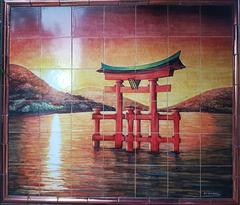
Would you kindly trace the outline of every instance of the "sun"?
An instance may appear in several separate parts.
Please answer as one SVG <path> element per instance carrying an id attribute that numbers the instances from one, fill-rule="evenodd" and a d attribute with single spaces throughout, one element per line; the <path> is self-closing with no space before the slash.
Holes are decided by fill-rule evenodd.
<path id="1" fill-rule="evenodd" d="M 71 70 L 53 70 L 49 71 L 45 71 L 47 72 L 43 74 L 42 78 L 52 87 L 60 91 L 69 92 L 71 92 Z"/>

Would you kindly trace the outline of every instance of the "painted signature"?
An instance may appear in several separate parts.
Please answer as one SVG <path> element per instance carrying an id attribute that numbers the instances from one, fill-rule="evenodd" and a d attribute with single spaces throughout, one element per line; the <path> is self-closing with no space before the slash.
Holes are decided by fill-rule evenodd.
<path id="1" fill-rule="evenodd" d="M 222 195 L 220 193 L 214 192 L 203 192 L 203 195 L 209 197 L 219 197 Z"/>

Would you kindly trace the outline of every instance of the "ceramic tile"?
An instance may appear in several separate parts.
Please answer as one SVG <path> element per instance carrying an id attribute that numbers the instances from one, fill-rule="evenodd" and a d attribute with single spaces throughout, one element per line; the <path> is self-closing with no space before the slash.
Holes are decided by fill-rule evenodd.
<path id="1" fill-rule="evenodd" d="M 167 165 L 167 152 L 168 150 L 165 143 L 160 143 L 159 146 L 159 153 L 154 154 L 150 152 L 150 146 L 151 146 L 149 142 L 141 142 L 140 148 L 136 153 L 136 165 L 139 166 L 163 166 Z M 151 136 L 150 135 L 149 133 L 148 133 L 142 133 L 142 137 L 146 138 Z"/>
<path id="2" fill-rule="evenodd" d="M 139 36 L 165 36 L 168 34 L 167 15 L 167 7 L 165 6 L 141 6 L 137 7 L 137 27 L 136 34 Z"/>
<path id="3" fill-rule="evenodd" d="M 24 175 L 19 175 L 9 174 L 10 183 L 9 184 L 10 187 L 15 187 L 15 189 L 14 189 L 10 188 L 9 191 L 12 195 L 20 195 L 20 196 L 24 195 L 26 196 L 30 194 L 34 195 L 38 195 L 39 193 L 39 185 L 38 183 L 34 183 L 34 186 L 31 186 L 32 183 L 28 180 L 27 175 L 23 176 Z M 20 189 L 19 190 L 20 186 L 19 185 L 27 187 L 24 190 Z M 19 189 L 16 190 L 16 188 L 17 188 Z M 34 188 L 31 188 L 32 187 Z"/>
<path id="4" fill-rule="evenodd" d="M 39 37 L 40 35 L 40 31 L 39 33 L 40 27 L 40 8 L 38 7 L 33 8 L 31 7 L 12 7 L 11 10 L 11 23 L 10 34 L 12 39 L 21 38 Z"/>
<path id="5" fill-rule="evenodd" d="M 201 108 L 202 112 L 211 112 L 214 114 L 225 114 L 226 118 L 228 119 L 226 122 L 231 122 L 231 118 L 230 121 L 229 120 L 229 116 L 231 116 L 232 110 L 232 102 L 233 104 L 232 97 L 232 88 L 230 87 L 224 87 L 222 88 L 216 88 L 211 90 L 203 91 L 201 96 L 202 96 Z M 205 83 L 202 87 L 206 89 L 207 85 Z M 226 124 L 225 127 L 229 126 L 229 124 Z"/>
<path id="6" fill-rule="evenodd" d="M 123 144 L 122 149 L 115 149 L 115 141 L 110 141 L 112 142 L 107 141 L 103 141 L 102 144 L 101 148 L 103 148 L 104 160 L 104 166 L 109 167 L 109 169 L 113 169 L 111 168 L 118 165 L 129 166 L 134 166 L 135 162 L 136 156 L 135 150 L 127 152 L 126 149 L 127 144 L 126 140 Z M 102 134 L 106 136 L 112 134 L 106 132 Z"/>
<path id="7" fill-rule="evenodd" d="M 67 5 L 72 6 L 72 5 L 81 6 L 79 5 L 84 6 L 89 5 L 89 0 L 74 0 L 70 2 L 68 1 L 70 0 L 60 0 L 60 5 L 69 6 Z"/>
<path id="8" fill-rule="evenodd" d="M 10 67 L 17 71 L 21 69 L 22 70 L 26 72 L 26 69 L 39 69 L 41 65 L 41 61 L 39 57 L 40 55 L 41 57 L 41 41 L 38 39 L 32 39 L 28 38 L 24 39 L 20 39 L 12 38 L 10 41 L 10 64 L 13 64 L 17 66 L 12 66 Z"/>
<path id="9" fill-rule="evenodd" d="M 165 166 L 137 166 L 136 169 L 136 193 L 137 197 L 153 197 L 166 198 L 167 196 L 167 167 Z"/>
<path id="10" fill-rule="evenodd" d="M 19 103 L 23 105 L 23 102 L 32 100 L 33 101 L 41 100 L 42 99 L 41 86 L 42 84 L 40 78 L 40 69 L 34 69 L 28 70 L 28 69 L 21 66 L 16 65 L 12 65 L 11 64 L 9 73 L 10 72 L 9 77 L 10 75 L 9 85 L 10 83 L 9 90 L 9 101 L 13 102 L 14 101 L 19 104 Z"/>
<path id="11" fill-rule="evenodd" d="M 212 166 L 214 165 L 219 166 L 223 166 L 227 165 L 228 166 L 232 164 L 232 142 L 231 135 L 227 134 L 204 134 L 202 135 L 201 136 L 201 159 L 202 165 L 208 165 Z"/>
<path id="12" fill-rule="evenodd" d="M 47 39 L 42 39 L 41 42 L 41 68 L 44 69 L 58 69 L 62 68 L 66 69 L 66 68 L 70 69 L 72 65 L 71 64 L 71 38 L 49 38 Z"/>
<path id="13" fill-rule="evenodd" d="M 96 7 L 92 8 L 88 7 L 75 7 L 72 12 L 73 24 L 73 36 L 78 37 L 101 37 L 103 33 L 103 7 Z"/>
<path id="14" fill-rule="evenodd" d="M 8 168 L 13 172 L 19 172 L 15 169 L 14 165 L 19 166 L 25 165 L 34 168 L 38 169 L 38 165 L 41 159 L 39 155 L 38 154 L 40 150 L 39 147 L 39 133 L 11 133 L 10 136 L 10 141 L 9 145 L 12 147 L 9 147 L 9 166 L 13 166 Z M 20 138 L 30 138 L 33 140 L 27 144 L 26 140 Z M 20 175 L 24 173 L 24 172 L 23 168 L 19 174 Z"/>
<path id="15" fill-rule="evenodd" d="M 232 167 L 223 167 L 225 166 L 219 167 L 212 166 L 208 167 L 202 167 L 201 172 L 201 197 L 204 198 L 231 198 L 232 196 L 232 188 L 233 190 L 232 183 Z"/>
<path id="16" fill-rule="evenodd" d="M 89 4 L 94 6 L 97 5 L 109 5 L 107 6 L 112 5 L 119 5 L 120 4 L 119 0 L 89 0 Z"/>
<path id="17" fill-rule="evenodd" d="M 134 108 L 138 106 L 138 107 L 143 109 L 146 107 L 140 102 L 138 102 L 137 96 L 133 94 L 131 94 L 123 93 L 122 105 L 123 111 L 124 113 L 128 112 L 126 111 L 127 107 L 132 107 Z M 105 108 L 104 106 L 104 111 L 115 111 L 117 105 L 116 99 L 115 92 L 104 92 L 104 102 Z M 130 86 L 125 84 L 124 87 L 128 87 Z M 116 85 L 112 84 L 111 87 Z M 109 108 L 107 107 L 108 105 L 109 107 Z"/>
<path id="18" fill-rule="evenodd" d="M 222 134 L 231 135 L 232 133 L 232 115 L 230 114 L 218 112 L 214 112 L 214 110 L 212 113 L 202 112 L 201 115 L 202 120 L 201 129 L 202 131 L 200 132 L 207 134 L 217 134 L 215 135 Z"/>
<path id="19" fill-rule="evenodd" d="M 113 133 L 114 135 L 116 128 L 115 129 L 116 125 L 116 124 L 115 120 L 110 120 L 104 119 L 106 120 L 102 120 L 101 125 L 101 130 L 100 128 L 101 133 L 107 132 L 112 135 Z"/>
<path id="20" fill-rule="evenodd" d="M 40 118 L 40 132 L 46 133 L 55 132 L 70 132 L 72 128 L 72 118 L 71 114 L 67 113 L 61 114 L 54 113 L 56 114 L 48 115 L 41 115 Z"/>
<path id="21" fill-rule="evenodd" d="M 110 167 L 106 164 L 105 163 L 104 178 L 104 196 L 107 197 L 133 197 L 135 196 L 134 187 L 134 166 L 124 165 L 120 164 L 116 164 L 116 166 L 112 166 Z M 116 181 L 118 181 L 117 185 Z"/>
<path id="22" fill-rule="evenodd" d="M 122 66 L 132 66 L 136 65 L 136 44 L 134 39 L 132 38 L 107 38 L 105 41 L 105 45 L 104 49 L 105 49 L 104 63 L 111 65 Z"/>
<path id="23" fill-rule="evenodd" d="M 180 134 L 198 134 L 202 132 L 202 125 L 203 121 L 202 117 L 201 112 L 181 112 L 180 114 L 181 118 L 180 123 Z"/>
<path id="24" fill-rule="evenodd" d="M 170 166 L 168 170 L 169 174 L 169 187 L 168 196 L 172 198 L 199 198 L 200 196 L 200 167 L 198 166 Z M 194 187 L 194 190 L 191 188 Z"/>
<path id="25" fill-rule="evenodd" d="M 202 69 L 211 69 L 210 71 L 215 73 L 221 71 L 225 70 L 225 72 L 230 72 L 232 65 L 232 50 L 231 52 L 232 39 L 229 37 L 202 37 L 201 40 L 201 61 Z"/>
<path id="26" fill-rule="evenodd" d="M 169 35 L 172 36 L 199 36 L 200 34 L 200 7 L 198 6 L 169 6 Z"/>
<path id="27" fill-rule="evenodd" d="M 72 71 L 72 93 L 75 95 L 80 95 L 83 97 L 95 99 L 100 99 L 101 102 L 103 98 L 103 86 L 107 83 L 109 83 L 104 80 L 104 75 L 95 71 L 96 70 L 82 69 L 84 70 L 74 69 Z"/>
<path id="28" fill-rule="evenodd" d="M 126 93 L 123 98 L 124 100 L 123 104 L 125 111 L 127 107 L 131 106 L 136 108 L 136 107 L 142 110 L 143 111 L 148 111 L 149 109 L 149 98 L 148 94 L 134 93 Z"/>
<path id="29" fill-rule="evenodd" d="M 47 3 L 51 6 L 58 6 L 59 4 L 59 0 L 47 0 L 43 1 L 35 0 L 30 0 L 32 6 L 37 6 L 35 5 L 42 6 L 46 6 L 46 2 Z"/>
<path id="30" fill-rule="evenodd" d="M 41 181 L 40 192 L 39 196 L 46 197 L 50 196 L 55 197 L 65 196 L 67 197 L 71 196 L 71 192 L 69 190 L 71 187 L 68 188 L 68 185 L 65 191 L 62 186 L 66 183 L 67 184 L 71 184 L 71 180 L 67 178 L 66 179 L 67 175 L 63 176 L 60 174 L 58 169 L 54 169 L 56 170 L 48 170 L 47 172 L 43 172 L 40 173 Z M 51 175 L 51 177 L 47 177 L 47 173 Z"/>
<path id="31" fill-rule="evenodd" d="M 34 132 L 38 132 L 39 130 L 39 108 L 41 104 L 41 101 L 37 100 L 38 101 L 30 100 L 24 100 L 26 99 L 21 100 L 9 101 L 9 132 L 15 133 L 24 132 L 28 133 Z M 29 125 L 30 121 L 32 126 Z"/>
<path id="32" fill-rule="evenodd" d="M 113 93 L 103 92 L 103 101 L 104 105 L 109 106 L 113 107 L 112 108 L 112 111 L 115 111 L 116 107 L 116 100 L 115 93 Z M 109 111 L 111 110 L 107 109 L 107 107 L 104 107 L 104 111 Z M 112 85 L 108 85 L 112 87 L 113 85 L 114 87 L 114 82 Z M 124 103 L 124 98 L 123 101 Z"/>
<path id="33" fill-rule="evenodd" d="M 48 37 L 70 37 L 71 35 L 71 7 L 41 7 L 41 36 Z"/>
<path id="34" fill-rule="evenodd" d="M 101 172 L 102 174 L 102 168 L 104 164 L 104 151 L 103 153 L 104 147 L 104 143 L 102 140 L 100 143 L 100 148 L 97 149 L 93 147 L 92 137 L 92 133 L 88 135 L 80 131 L 74 131 L 72 134 L 72 142 L 71 159 L 73 163 L 72 166 L 72 171 L 74 175 L 75 170 L 80 174 L 81 174 L 80 170 L 86 170 L 83 172 L 87 174 L 87 170 L 91 171 Z M 74 163 L 77 161 L 79 163 Z"/>
<path id="35" fill-rule="evenodd" d="M 39 155 L 37 154 L 39 150 L 39 133 L 35 132 L 27 133 L 21 133 L 17 132 L 19 133 L 10 133 L 9 136 L 9 147 L 8 151 L 9 155 L 9 166 L 28 165 L 32 165 L 36 166 L 40 159 Z M 27 143 L 25 139 L 23 138 L 32 138 L 31 142 Z M 13 167 L 9 167 L 9 170 L 12 170 L 13 172 L 17 172 L 15 168 Z M 31 161 L 35 159 L 35 163 Z M 26 153 L 28 154 L 23 154 Z"/>
<path id="36" fill-rule="evenodd" d="M 189 68 L 189 70 L 184 71 L 186 72 L 176 71 L 174 74 L 174 76 L 168 79 L 168 84 L 171 85 L 171 91 L 167 93 L 167 98 L 169 109 L 178 109 L 181 111 L 188 111 L 199 112 L 200 110 L 200 104 L 202 102 L 198 102 L 194 101 L 194 98 L 198 98 L 200 100 L 200 95 L 202 90 L 202 82 L 200 79 L 202 74 L 200 70 L 196 68 L 193 69 Z"/>
<path id="37" fill-rule="evenodd" d="M 141 133 L 144 133 L 144 135 L 148 136 L 150 132 L 150 125 L 151 125 L 149 120 L 145 120 L 141 121 Z M 148 112 L 143 112 L 145 111 L 141 112 L 144 114 L 148 114 Z M 137 128 L 136 130 L 136 126 L 134 130 L 135 130 L 136 133 Z M 160 132 L 162 128 L 160 126 Z"/>
<path id="38" fill-rule="evenodd" d="M 173 153 L 172 154 L 173 148 L 173 144 L 171 144 L 168 148 L 168 164 L 171 166 L 175 166 L 173 165 L 180 166 L 188 165 L 191 166 L 199 166 L 200 162 L 200 159 L 202 159 L 203 155 L 203 153 L 201 153 L 201 142 L 203 143 L 201 140 L 201 135 L 199 134 L 180 134 L 180 137 L 181 141 L 179 147 L 179 151 L 181 152 L 177 155 Z M 204 155 L 205 156 L 207 157 L 207 155 Z"/>
<path id="39" fill-rule="evenodd" d="M 172 137 L 174 133 L 174 124 L 172 120 L 160 120 L 159 123 L 159 132 L 160 136 L 165 137 Z M 172 113 L 167 112 L 169 113 L 163 113 L 161 114 L 166 115 L 166 119 L 169 119 L 170 118 L 170 114 Z"/>
<path id="40" fill-rule="evenodd" d="M 71 92 L 72 88 L 71 82 L 72 80 L 72 73 L 70 69 L 56 69 L 52 68 L 54 69 L 43 69 L 42 68 L 40 77 L 41 79 L 41 89 L 40 91 L 42 95 L 42 99 L 45 100 L 53 101 L 62 100 L 68 100 L 70 97 Z"/>
<path id="41" fill-rule="evenodd" d="M 73 57 L 72 55 L 73 61 L 73 68 L 78 69 L 90 69 L 96 71 L 96 70 L 101 68 L 101 63 L 103 59 L 103 39 L 99 38 L 74 38 L 73 41 Z"/>
<path id="42" fill-rule="evenodd" d="M 104 178 L 104 169 L 101 167 L 88 167 L 84 166 L 86 167 L 80 167 L 77 169 L 73 169 L 72 173 L 74 178 L 72 178 L 72 196 L 83 197 L 100 197 L 104 195 L 104 186 L 103 182 Z"/>
<path id="43" fill-rule="evenodd" d="M 81 70 L 75 69 L 73 70 L 72 71 L 72 93 L 74 96 L 75 100 L 73 101 L 74 105 L 73 110 L 77 111 L 77 107 L 78 101 L 82 101 L 83 103 L 82 111 L 92 111 L 99 106 L 101 110 L 111 110 L 111 105 L 107 103 L 105 106 L 104 101 L 104 95 L 103 88 L 105 83 L 103 77 L 104 79 L 104 76 L 94 70 Z"/>
<path id="44" fill-rule="evenodd" d="M 180 58 L 183 63 L 186 67 L 185 69 L 188 70 L 195 70 L 199 68 L 200 64 L 200 37 L 183 37 L 179 36 L 177 37 L 170 37 L 169 40 L 169 54 L 167 55 L 171 55 L 177 52 L 177 51 L 181 51 Z M 189 45 L 190 46 L 185 46 L 185 45 Z M 178 72 L 179 71 L 175 72 L 178 73 Z"/>
<path id="45" fill-rule="evenodd" d="M 77 99 L 76 99 L 71 102 L 72 111 L 73 115 L 85 116 L 85 113 L 89 115 L 92 114 L 93 110 L 98 107 L 102 108 L 103 110 L 102 106 L 103 107 L 102 103 L 91 101 L 93 100 L 83 99 L 85 100 Z M 91 119 L 91 116 L 88 118 Z M 77 97 L 80 98 L 82 97 Z M 87 112 L 89 113 L 86 113 Z"/>
<path id="46" fill-rule="evenodd" d="M 40 156 L 40 161 L 37 163 L 41 163 L 40 170 L 40 172 L 42 176 L 42 180 L 43 182 L 45 177 L 49 182 L 54 184 L 54 180 L 59 180 L 61 177 L 63 181 L 71 173 L 72 161 L 72 151 L 71 136 L 71 132 L 56 132 L 52 131 L 50 132 L 40 133 L 39 151 L 38 155 Z"/>
<path id="47" fill-rule="evenodd" d="M 93 133 L 94 128 L 93 125 L 94 125 L 92 119 L 91 121 L 92 113 L 90 112 L 81 112 L 77 113 L 73 113 L 72 116 L 72 130 L 75 131 L 85 131 L 87 135 L 91 136 Z M 85 119 L 86 120 L 81 120 L 81 119 Z M 88 122 L 90 123 L 86 123 L 86 121 Z"/>
<path id="48" fill-rule="evenodd" d="M 142 38 L 137 38 L 137 64 L 139 65 L 146 64 L 162 60 L 168 57 L 168 49 L 167 38 L 165 37 L 140 37 Z"/>
<path id="49" fill-rule="evenodd" d="M 105 7 L 105 16 L 104 31 L 104 35 L 105 37 L 118 36 L 134 36 L 135 30 L 135 7 L 133 6 L 123 7 L 125 6 L 119 7 L 111 6 L 113 7 Z"/>
<path id="50" fill-rule="evenodd" d="M 30 164 L 24 163 L 26 164 L 10 164 L 9 167 L 9 173 L 10 177 L 12 175 L 17 175 L 25 170 L 26 172 L 26 176 L 28 173 L 31 177 L 35 176 L 37 181 L 38 179 L 39 181 L 39 169 L 40 165 L 38 164 Z"/>
<path id="51" fill-rule="evenodd" d="M 229 6 L 214 6 L 216 7 L 210 6 L 203 6 L 201 9 L 201 27 L 202 35 L 207 36 L 231 36 L 232 34 L 232 8 Z"/>
<path id="52" fill-rule="evenodd" d="M 100 149 L 102 149 L 104 154 L 104 163 L 111 163 L 112 165 L 117 163 L 113 160 L 116 160 L 118 153 L 123 154 L 121 151 L 121 150 L 114 150 L 115 148 L 115 140 L 110 140 L 112 141 L 106 140 L 102 141 L 101 141 L 100 145 Z M 128 158 L 122 159 L 123 163 L 127 162 L 134 161 L 135 157 L 135 155 L 131 153 L 130 153 Z M 126 142 L 124 141 L 123 140 L 122 145 L 122 151 L 125 152 L 126 146 Z M 110 133 L 105 132 L 107 133 L 102 133 L 102 134 L 104 138 L 113 135 Z M 127 134 L 123 133 L 123 137 L 127 136 L 125 135 Z"/>
<path id="53" fill-rule="evenodd" d="M 54 201 L 58 201 L 59 199 L 59 198 L 63 197 L 67 197 L 67 198 L 72 196 L 72 190 L 70 188 L 66 190 L 61 189 L 61 190 L 56 191 L 52 191 L 51 187 L 50 189 L 46 188 L 47 189 L 43 189 L 41 190 L 40 188 L 39 198 L 45 197 L 44 198 L 46 199 L 47 197 L 51 199 L 50 200 Z M 29 197 L 31 198 L 28 200 L 32 201 L 30 200 L 37 201 L 33 199 L 35 198 L 34 197 Z M 67 182 L 68 184 L 70 183 L 68 182 Z M 57 183 L 56 181 L 55 183 Z"/>

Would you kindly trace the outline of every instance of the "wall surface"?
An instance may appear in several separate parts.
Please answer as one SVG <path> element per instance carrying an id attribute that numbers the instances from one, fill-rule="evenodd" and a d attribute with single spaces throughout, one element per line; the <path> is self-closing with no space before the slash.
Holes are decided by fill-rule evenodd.
<path id="1" fill-rule="evenodd" d="M 233 39 L 232 24 L 232 8 L 228 6 L 127 6 L 116 6 L 73 7 L 12 7 L 10 15 L 10 55 L 9 76 L 9 195 L 97 197 L 148 197 L 171 198 L 232 198 L 232 106 L 233 78 L 232 45 Z M 160 143 L 160 153 L 156 154 L 149 153 L 148 143 L 142 143 L 141 149 L 128 153 L 124 147 L 120 150 L 114 149 L 114 142 L 103 141 L 97 150 L 92 148 L 92 135 L 94 131 L 92 116 L 93 109 L 99 106 L 104 114 L 115 112 L 116 104 L 114 93 L 104 92 L 104 86 L 114 85 L 114 81 L 105 81 L 103 73 L 96 72 L 103 63 L 115 66 L 136 66 L 154 62 L 167 58 L 181 49 L 180 59 L 186 68 L 176 71 L 172 77 L 159 78 L 158 85 L 172 85 L 170 92 L 162 92 L 157 95 L 157 111 L 179 110 L 181 117 L 179 134 L 181 138 L 180 154 L 173 153 L 172 144 Z M 127 93 L 123 99 L 123 110 L 128 106 L 139 107 L 147 114 L 149 107 L 149 94 Z M 170 139 L 173 134 L 173 122 L 169 121 L 160 121 L 160 136 Z M 101 120 L 101 134 L 106 135 L 115 135 L 115 120 Z M 142 121 L 141 133 L 145 136 L 151 135 L 149 121 Z M 123 134 L 127 136 L 127 123 L 124 119 Z M 148 81 L 141 81 L 140 86 L 148 86 Z M 129 82 L 125 81 L 124 86 L 129 86 Z"/>

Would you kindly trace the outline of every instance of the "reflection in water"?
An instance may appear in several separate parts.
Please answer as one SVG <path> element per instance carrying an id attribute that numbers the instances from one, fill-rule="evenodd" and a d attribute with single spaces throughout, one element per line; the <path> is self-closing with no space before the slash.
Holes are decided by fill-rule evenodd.
<path id="1" fill-rule="evenodd" d="M 61 164 L 62 164 L 61 159 L 61 148 L 62 144 L 61 139 L 61 129 L 59 117 L 58 115 L 53 115 L 51 127 L 52 128 L 51 131 L 49 138 L 49 142 L 48 160 L 46 161 L 47 167 L 48 172 L 50 177 L 57 178 L 59 178 L 61 174 L 60 172 Z"/>
<path id="2" fill-rule="evenodd" d="M 46 168 L 48 173 L 48 176 L 53 179 L 58 179 L 57 181 L 48 185 L 47 189 L 50 189 L 55 190 L 59 188 L 57 187 L 60 187 L 62 182 L 61 179 L 61 169 L 62 163 L 61 156 L 62 138 L 60 122 L 59 115 L 54 114 L 52 118 L 51 129 L 50 135 L 49 138 L 48 152 L 46 164 Z"/>
<path id="3" fill-rule="evenodd" d="M 101 147 L 96 153 L 92 148 L 91 136 L 94 129 L 90 113 L 72 113 L 35 116 L 15 116 L 10 118 L 9 149 L 9 193 L 20 195 L 27 194 L 87 197 L 100 196 L 109 197 L 113 196 L 162 197 L 231 197 L 232 191 L 232 173 L 231 136 L 232 116 L 227 114 L 191 113 L 181 113 L 181 121 L 180 130 L 181 134 L 180 155 L 176 156 L 169 152 L 173 145 L 161 144 L 159 154 L 154 155 L 149 152 L 148 144 L 144 143 L 139 151 L 132 153 L 128 153 L 124 150 L 113 150 L 114 143 L 110 142 L 101 143 Z M 114 127 L 108 120 L 102 127 L 106 134 L 114 132 Z M 171 125 L 161 124 L 162 137 L 166 135 L 172 130 Z M 142 128 L 144 133 L 148 133 L 149 127 L 146 123 Z"/>

